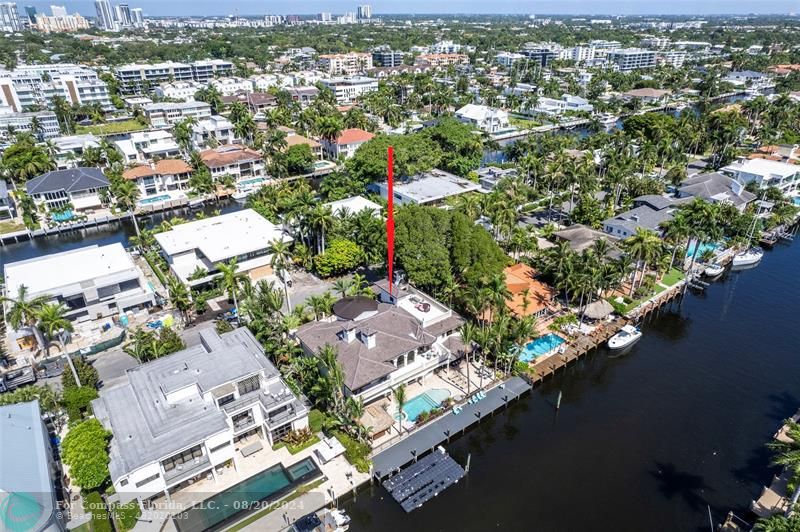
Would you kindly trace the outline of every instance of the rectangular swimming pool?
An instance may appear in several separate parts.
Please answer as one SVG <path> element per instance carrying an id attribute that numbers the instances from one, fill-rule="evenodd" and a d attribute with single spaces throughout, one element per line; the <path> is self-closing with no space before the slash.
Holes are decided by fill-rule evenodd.
<path id="1" fill-rule="evenodd" d="M 155 196 L 143 199 L 137 202 L 140 205 L 148 205 L 162 202 L 170 199 L 170 195 L 166 194 Z"/>
<path id="2" fill-rule="evenodd" d="M 551 333 L 540 337 L 526 344 L 520 355 L 520 361 L 529 362 L 535 359 L 551 352 L 566 341 L 558 335 Z"/>
<path id="3" fill-rule="evenodd" d="M 698 248 L 697 244 L 694 240 L 687 248 L 687 257 L 691 257 L 695 250 L 697 248 L 697 258 L 700 258 L 705 252 L 709 250 L 713 251 L 720 247 L 715 243 L 702 243 Z"/>
<path id="4" fill-rule="evenodd" d="M 405 403 L 403 407 L 403 416 L 404 420 L 414 423 L 423 412 L 428 412 L 438 407 L 450 396 L 450 392 L 445 389 L 432 389 L 414 397 Z M 399 410 L 395 415 L 396 420 L 399 416 Z"/>
<path id="5" fill-rule="evenodd" d="M 199 532 L 220 530 L 245 517 L 247 513 L 265 508 L 267 504 L 276 501 L 293 490 L 298 486 L 322 475 L 321 471 L 313 459 L 309 457 L 285 468 L 280 463 L 231 487 L 211 497 L 183 512 L 173 516 L 173 522 L 178 532 Z"/>

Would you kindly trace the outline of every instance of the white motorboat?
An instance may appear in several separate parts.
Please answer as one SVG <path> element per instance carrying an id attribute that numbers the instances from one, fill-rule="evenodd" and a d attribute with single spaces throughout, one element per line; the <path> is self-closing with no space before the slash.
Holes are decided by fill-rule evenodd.
<path id="1" fill-rule="evenodd" d="M 608 126 L 616 124 L 619 119 L 618 117 L 610 113 L 602 113 L 598 115 L 597 114 L 597 118 L 600 123 Z"/>
<path id="2" fill-rule="evenodd" d="M 741 266 L 746 266 L 758 264 L 762 258 L 764 253 L 761 248 L 753 247 L 734 255 L 732 261 L 732 265 L 736 267 Z"/>
<path id="3" fill-rule="evenodd" d="M 617 350 L 625 348 L 631 345 L 641 338 L 642 333 L 638 328 L 631 325 L 624 325 L 620 331 L 608 340 L 608 347 L 613 350 Z"/>
<path id="4" fill-rule="evenodd" d="M 725 267 L 721 265 L 716 263 L 712 263 L 707 266 L 704 270 L 704 274 L 709 277 L 716 277 L 720 275 L 725 271 Z"/>
<path id="5" fill-rule="evenodd" d="M 254 189 L 248 188 L 249 189 L 238 190 L 233 193 L 231 197 L 238 203 L 243 204 L 246 202 L 248 196 L 254 192 Z"/>

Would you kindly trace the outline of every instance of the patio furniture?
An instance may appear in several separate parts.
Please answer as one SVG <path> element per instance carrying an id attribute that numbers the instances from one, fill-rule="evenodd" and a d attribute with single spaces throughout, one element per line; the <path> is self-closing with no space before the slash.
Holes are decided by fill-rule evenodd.
<path id="1" fill-rule="evenodd" d="M 241 449 L 241 453 L 243 457 L 247 457 L 263 449 L 263 445 L 262 445 L 261 441 L 257 441 L 245 446 Z"/>

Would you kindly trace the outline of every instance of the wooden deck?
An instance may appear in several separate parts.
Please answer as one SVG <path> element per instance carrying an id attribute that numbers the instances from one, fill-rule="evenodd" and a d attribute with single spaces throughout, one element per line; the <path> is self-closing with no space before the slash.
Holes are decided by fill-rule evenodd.
<path id="1" fill-rule="evenodd" d="M 618 318 L 614 321 L 605 323 L 589 335 L 582 335 L 575 339 L 567 339 L 567 346 L 564 352 L 551 355 L 532 365 L 535 373 L 531 380 L 535 384 L 554 374 L 559 370 L 566 367 L 570 364 L 594 349 L 614 335 L 629 321 L 625 318 Z"/>

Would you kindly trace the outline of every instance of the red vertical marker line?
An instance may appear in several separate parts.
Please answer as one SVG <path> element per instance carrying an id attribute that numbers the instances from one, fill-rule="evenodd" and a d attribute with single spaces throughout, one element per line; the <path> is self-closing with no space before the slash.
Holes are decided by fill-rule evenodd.
<path id="1" fill-rule="evenodd" d="M 388 204 L 388 212 L 386 229 L 387 235 L 387 261 L 388 269 L 389 291 L 390 297 L 393 293 L 393 269 L 394 247 L 394 232 L 395 228 L 394 224 L 393 205 L 393 146 L 388 146 L 387 169 L 387 178 L 388 190 L 387 194 Z"/>

